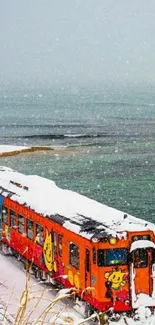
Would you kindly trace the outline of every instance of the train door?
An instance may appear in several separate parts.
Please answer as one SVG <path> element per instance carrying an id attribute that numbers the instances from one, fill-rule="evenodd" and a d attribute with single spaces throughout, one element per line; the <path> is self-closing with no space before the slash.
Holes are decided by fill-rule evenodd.
<path id="1" fill-rule="evenodd" d="M 90 250 L 87 248 L 86 247 L 85 254 L 85 288 L 90 287 L 91 285 L 91 270 L 90 255 Z"/>
<path id="2" fill-rule="evenodd" d="M 133 292 L 131 293 L 132 297 L 132 304 L 134 308 L 134 300 L 136 301 L 138 295 L 141 293 L 151 296 L 152 294 L 153 285 L 152 280 L 152 273 L 153 253 L 154 249 L 149 247 L 145 248 L 146 247 L 142 248 L 136 248 L 136 249 L 132 251 L 132 263 L 131 278 L 132 284 L 131 288 Z"/>
<path id="3" fill-rule="evenodd" d="M 0 196 L 0 241 L 2 237 L 2 210 L 3 198 L 4 197 Z"/>

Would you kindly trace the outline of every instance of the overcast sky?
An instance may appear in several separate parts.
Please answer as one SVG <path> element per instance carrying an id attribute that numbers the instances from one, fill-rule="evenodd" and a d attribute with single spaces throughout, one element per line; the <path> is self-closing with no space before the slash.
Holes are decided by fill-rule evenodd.
<path id="1" fill-rule="evenodd" d="M 79 83 L 114 82 L 147 82 L 155 84 L 155 0 L 0 0 L 0 83 L 21 82 L 28 82 L 39 83 L 43 82 L 56 83 Z"/>

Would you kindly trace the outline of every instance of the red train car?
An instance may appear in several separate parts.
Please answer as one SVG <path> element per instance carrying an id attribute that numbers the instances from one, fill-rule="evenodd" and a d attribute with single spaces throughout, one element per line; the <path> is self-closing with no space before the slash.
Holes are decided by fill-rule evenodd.
<path id="1" fill-rule="evenodd" d="M 36 276 L 49 280 L 55 279 L 66 288 L 75 287 L 78 299 L 85 303 L 88 314 L 94 310 L 107 311 L 112 307 L 115 312 L 130 311 L 142 305 L 155 307 L 155 225 L 127 214 L 123 212 L 104 205 L 72 191 L 60 189 L 54 182 L 34 175 L 24 175 L 6 167 L 0 167 L 0 223 L 2 248 L 4 252 L 10 252 L 17 255 L 32 264 Z"/>

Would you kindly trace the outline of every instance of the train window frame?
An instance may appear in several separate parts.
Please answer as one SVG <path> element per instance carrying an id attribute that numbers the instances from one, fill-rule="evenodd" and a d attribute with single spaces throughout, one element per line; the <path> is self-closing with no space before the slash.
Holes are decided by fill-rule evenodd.
<path id="1" fill-rule="evenodd" d="M 58 234 L 58 254 L 61 258 L 62 256 L 62 245 L 63 239 L 63 235 L 59 234 Z"/>
<path id="2" fill-rule="evenodd" d="M 16 212 L 12 209 L 10 209 L 10 227 L 12 228 L 16 228 Z"/>
<path id="3" fill-rule="evenodd" d="M 24 234 L 24 229 L 25 219 L 23 215 L 22 214 L 18 214 L 18 231 L 19 233 Z M 23 222 L 20 221 L 19 218 L 23 218 L 22 219 Z"/>
<path id="4" fill-rule="evenodd" d="M 37 223 L 36 222 L 35 227 L 36 239 L 36 243 L 42 247 L 43 247 L 44 241 L 44 230 L 43 226 Z M 41 229 L 38 229 L 39 228 Z"/>
<path id="5" fill-rule="evenodd" d="M 107 267 L 116 266 L 127 265 L 128 263 L 128 254 L 129 256 L 128 249 L 126 248 L 114 248 L 112 249 L 98 249 L 97 254 L 97 265 L 100 267 Z M 107 259 L 108 257 L 107 252 L 108 254 L 112 253 L 116 253 L 116 251 L 121 251 L 125 253 L 126 253 L 126 259 L 125 257 L 124 262 L 114 263 L 111 262 L 110 264 Z"/>
<path id="6" fill-rule="evenodd" d="M 87 271 L 89 274 L 90 270 L 90 249 L 86 248 L 85 264 L 86 273 Z"/>
<path id="7" fill-rule="evenodd" d="M 128 263 L 128 254 L 129 256 L 128 249 L 126 248 L 113 248 L 115 249 L 110 249 L 106 250 L 105 258 L 105 262 L 106 266 L 116 266 L 127 265 Z M 107 251 L 109 255 L 110 252 L 114 253 L 112 252 L 116 252 L 117 251 L 122 251 L 122 253 L 124 252 L 126 256 L 126 257 L 123 261 L 123 258 L 121 264 L 120 262 L 118 263 L 116 262 L 114 263 L 110 262 L 112 263 L 107 262 Z"/>
<path id="8" fill-rule="evenodd" d="M 55 232 L 53 232 L 53 241 L 54 253 L 57 254 L 57 233 Z"/>
<path id="9" fill-rule="evenodd" d="M 93 247 L 92 254 L 93 252 L 92 256 L 93 254 L 93 264 L 95 264 L 96 266 L 97 260 L 97 252 L 95 247 Z"/>
<path id="10" fill-rule="evenodd" d="M 8 225 L 9 215 L 8 214 L 9 210 L 8 207 L 7 207 L 4 205 L 2 205 L 2 223 L 6 223 L 4 224 Z M 5 215 L 4 214 L 4 208 L 5 210 Z M 4 219 L 4 215 L 5 217 Z"/>
<path id="11" fill-rule="evenodd" d="M 152 250 L 152 264 L 154 264 L 155 262 L 155 250 L 153 248 Z"/>
<path id="12" fill-rule="evenodd" d="M 69 264 L 78 270 L 80 267 L 80 250 L 79 246 L 72 242 L 69 242 Z"/>
<path id="13" fill-rule="evenodd" d="M 105 249 L 98 249 L 97 252 L 97 263 L 98 267 L 104 267 L 105 265 Z"/>
<path id="14" fill-rule="evenodd" d="M 148 234 L 138 235 L 136 235 L 132 236 L 132 242 L 134 242 L 140 240 L 151 240 L 151 238 L 150 234 L 146 233 Z"/>
<path id="15" fill-rule="evenodd" d="M 148 252 L 146 248 L 139 248 L 135 250 L 134 249 L 133 256 L 133 262 L 134 268 L 144 268 L 148 267 L 149 263 L 149 261 Z M 138 257 L 137 261 L 135 261 L 135 258 Z M 137 256 L 134 255 L 137 254 Z M 142 256 L 142 260 L 141 258 Z"/>
<path id="16" fill-rule="evenodd" d="M 29 219 L 26 219 L 26 232 L 27 238 L 33 241 L 34 239 L 34 224 L 33 220 Z M 29 228 L 28 224 L 31 224 L 32 227 Z"/>

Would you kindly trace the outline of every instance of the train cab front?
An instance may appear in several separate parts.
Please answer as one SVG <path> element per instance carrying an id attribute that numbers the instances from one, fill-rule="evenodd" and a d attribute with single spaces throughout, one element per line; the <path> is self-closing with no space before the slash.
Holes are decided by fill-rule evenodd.
<path id="1" fill-rule="evenodd" d="M 98 243 L 97 256 L 98 272 L 100 301 L 102 302 L 102 310 L 107 311 L 112 308 L 116 312 L 128 311 L 131 310 L 130 299 L 130 289 L 129 272 L 129 268 L 128 264 L 129 256 L 128 241 L 124 239 L 119 240 L 119 239 L 110 236 L 106 242 L 102 242 Z"/>
<path id="2" fill-rule="evenodd" d="M 106 311 L 108 308 L 112 307 L 115 312 L 129 311 L 137 308 L 141 306 L 151 307 L 155 307 L 155 251 L 154 236 L 152 232 L 148 232 L 130 233 L 126 239 L 119 239 L 111 237 L 105 242 L 98 243 L 97 255 L 98 275 L 99 299 L 102 304 L 102 310 Z"/>
<path id="3" fill-rule="evenodd" d="M 130 235 L 130 265 L 129 263 L 130 271 L 130 280 L 131 284 L 130 288 L 131 302 L 132 308 L 137 308 L 141 306 L 151 307 L 155 307 L 155 249 L 154 236 L 152 232 L 146 232 L 142 233 L 136 233 Z"/>

